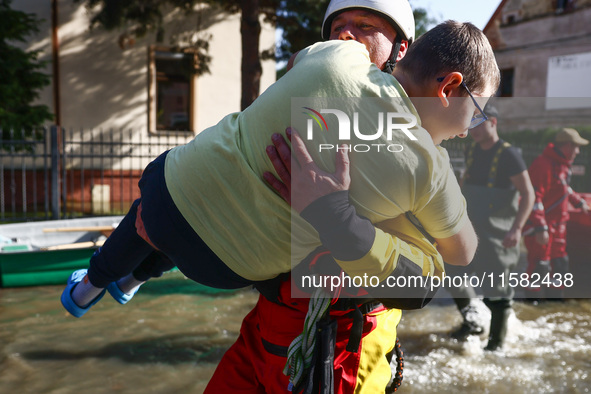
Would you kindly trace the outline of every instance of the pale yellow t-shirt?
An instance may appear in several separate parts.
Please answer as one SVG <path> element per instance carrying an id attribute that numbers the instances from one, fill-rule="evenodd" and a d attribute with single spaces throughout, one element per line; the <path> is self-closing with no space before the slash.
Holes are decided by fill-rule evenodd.
<path id="1" fill-rule="evenodd" d="M 313 45 L 299 53 L 291 70 L 268 89 L 245 111 L 228 115 L 216 125 L 204 131 L 188 144 L 174 148 L 167 156 L 165 167 L 166 184 L 173 200 L 181 213 L 206 244 L 237 274 L 249 280 L 264 280 L 291 270 L 291 263 L 297 264 L 321 243 L 315 230 L 289 207 L 262 179 L 263 171 L 274 171 L 265 151 L 273 133 L 281 133 L 289 125 L 301 130 L 305 129 L 302 116 L 292 118 L 291 99 L 311 97 L 342 98 L 399 98 L 389 103 L 384 99 L 384 111 L 412 113 L 418 120 L 418 115 L 402 88 L 393 76 L 384 73 L 371 63 L 364 45 L 356 42 L 330 41 Z M 416 125 L 411 131 L 418 141 L 400 137 L 405 150 L 397 153 L 350 153 L 352 185 L 349 196 L 358 213 L 376 223 L 394 218 L 408 211 L 413 212 L 432 236 L 438 238 L 450 237 L 460 230 L 466 219 L 465 202 L 451 168 L 446 150 L 434 145 L 428 132 Z M 314 140 L 306 142 L 318 165 L 330 171 L 334 170 L 335 151 L 318 152 L 318 143 L 339 143 L 334 132 L 315 133 Z M 325 115 L 329 130 L 335 130 L 336 116 Z M 383 267 L 368 267 L 369 273 L 383 271 Z M 364 119 L 364 125 L 374 122 L 376 128 L 378 118 Z M 352 139 L 351 144 L 367 142 Z"/>

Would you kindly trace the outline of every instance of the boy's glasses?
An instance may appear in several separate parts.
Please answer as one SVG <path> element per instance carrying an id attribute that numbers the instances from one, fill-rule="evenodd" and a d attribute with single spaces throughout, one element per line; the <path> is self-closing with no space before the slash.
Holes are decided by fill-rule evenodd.
<path id="1" fill-rule="evenodd" d="M 488 120 L 488 118 L 482 109 L 477 102 L 467 86 L 463 80 L 461 84 L 466 90 L 471 98 L 474 104 L 479 111 L 480 113 L 472 117 L 471 123 L 468 129 L 472 129 L 480 125 L 484 122 Z M 440 77 L 436 79 L 439 83 L 443 81 L 445 77 Z"/>

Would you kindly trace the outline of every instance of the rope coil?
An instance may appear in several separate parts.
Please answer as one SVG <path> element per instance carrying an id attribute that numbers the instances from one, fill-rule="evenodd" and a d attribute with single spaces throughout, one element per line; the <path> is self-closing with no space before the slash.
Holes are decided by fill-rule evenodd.
<path id="1" fill-rule="evenodd" d="M 331 302 L 331 298 L 326 297 L 322 288 L 317 288 L 310 299 L 309 308 L 306 317 L 302 334 L 295 338 L 289 346 L 288 351 L 287 362 L 283 371 L 284 374 L 290 376 L 288 390 L 291 391 L 300 384 L 304 376 L 304 372 L 311 366 L 316 342 L 316 323 L 326 314 Z"/>
<path id="2" fill-rule="evenodd" d="M 283 371 L 284 374 L 290 376 L 289 380 L 288 391 L 292 391 L 301 384 L 306 372 L 311 366 L 313 358 L 317 332 L 316 325 L 319 320 L 327 313 L 332 301 L 331 297 L 326 297 L 326 294 L 322 288 L 317 288 L 311 297 L 304 325 L 303 332 L 293 340 L 288 349 L 287 361 Z M 394 349 L 396 356 L 396 370 L 391 383 L 386 389 L 386 393 L 393 393 L 397 391 L 401 384 L 403 379 L 404 359 L 399 339 L 397 337 Z"/>

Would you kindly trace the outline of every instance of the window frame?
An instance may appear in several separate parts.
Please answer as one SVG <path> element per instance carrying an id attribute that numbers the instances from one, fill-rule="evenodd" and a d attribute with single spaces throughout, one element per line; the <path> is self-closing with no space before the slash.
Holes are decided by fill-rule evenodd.
<path id="1" fill-rule="evenodd" d="M 515 97 L 515 67 L 508 67 L 500 69 L 501 76 L 501 80 L 500 82 L 498 91 L 496 93 L 496 97 Z M 504 89 L 507 85 L 507 77 L 510 73 L 510 94 L 506 94 Z"/>
<path id="2" fill-rule="evenodd" d="M 158 85 L 156 64 L 157 52 L 161 52 L 180 53 L 186 56 L 194 55 L 192 52 L 180 50 L 171 47 L 155 45 L 151 45 L 148 49 L 148 128 L 149 134 L 156 135 L 170 134 L 185 135 L 190 133 L 195 134 L 197 129 L 197 118 L 196 114 L 197 110 L 197 100 L 196 93 L 197 75 L 194 74 L 189 77 L 189 102 L 188 106 L 189 126 L 189 130 L 176 130 L 158 129 L 157 118 L 157 87 Z"/>

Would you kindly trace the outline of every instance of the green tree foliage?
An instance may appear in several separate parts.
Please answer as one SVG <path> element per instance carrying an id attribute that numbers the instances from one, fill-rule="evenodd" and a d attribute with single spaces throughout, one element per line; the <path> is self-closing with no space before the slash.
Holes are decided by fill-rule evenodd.
<path id="1" fill-rule="evenodd" d="M 560 129 L 558 128 L 545 128 L 545 129 L 533 131 L 534 130 L 526 130 L 511 132 L 503 132 L 499 133 L 500 137 L 509 142 L 516 145 L 524 144 L 522 145 L 546 144 L 554 141 L 555 136 Z M 587 125 L 588 126 L 576 126 L 574 127 L 584 139 L 591 139 L 591 127 Z"/>
<path id="2" fill-rule="evenodd" d="M 542 129 L 534 130 L 529 129 L 523 130 L 499 130 L 498 134 L 500 138 L 518 147 L 536 146 L 543 147 L 549 143 L 554 141 L 556 134 L 562 129 L 554 126 Z M 445 141 L 441 144 L 448 148 L 464 150 L 466 144 L 470 144 L 474 141 L 469 137 L 467 138 L 456 138 L 451 140 Z M 566 127 L 572 127 L 578 131 L 581 136 L 586 139 L 591 140 L 591 126 L 587 125 L 566 125 Z"/>
<path id="3" fill-rule="evenodd" d="M 258 0 L 253 1 L 229 0 L 132 0 L 125 1 L 119 0 L 72 0 L 76 3 L 83 3 L 91 13 L 91 27 L 101 27 L 109 31 L 123 29 L 129 34 L 139 38 L 149 33 L 156 32 L 156 42 L 162 42 L 164 38 L 164 17 L 166 12 L 175 9 L 182 11 L 187 16 L 193 15 L 195 6 L 199 4 L 209 4 L 219 6 L 227 12 L 233 14 L 241 12 L 245 3 L 259 3 L 258 8 L 267 20 L 274 21 L 277 0 Z"/>
<path id="4" fill-rule="evenodd" d="M 418 37 L 428 31 L 433 26 L 438 23 L 437 19 L 429 17 L 427 9 L 420 8 L 413 8 L 413 12 L 415 20 L 415 37 Z M 412 7 L 412 0 L 411 5 Z"/>
<path id="5" fill-rule="evenodd" d="M 287 0 L 281 2 L 278 12 L 277 24 L 282 30 L 282 35 L 281 40 L 275 54 L 278 61 L 287 61 L 292 54 L 316 42 L 321 41 L 321 28 L 324 15 L 330 0 Z"/>
<path id="6" fill-rule="evenodd" d="M 10 131 L 14 130 L 13 139 L 19 139 L 25 136 L 31 136 L 34 130 L 53 117 L 46 105 L 30 105 L 33 101 L 39 97 L 39 90 L 50 83 L 50 77 L 40 71 L 45 67 L 45 62 L 38 60 L 38 51 L 27 52 L 13 44 L 17 42 L 26 42 L 27 36 L 38 31 L 39 20 L 33 15 L 10 9 L 11 0 L 0 0 L 0 53 L 0 127 L 3 131 L 2 139 L 10 139 Z"/>

